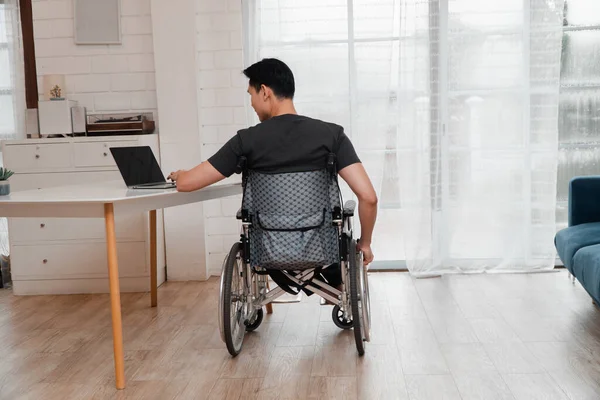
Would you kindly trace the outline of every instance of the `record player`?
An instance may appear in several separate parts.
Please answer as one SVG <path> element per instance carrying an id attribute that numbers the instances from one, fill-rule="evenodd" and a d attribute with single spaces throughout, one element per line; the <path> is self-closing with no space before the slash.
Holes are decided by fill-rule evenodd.
<path id="1" fill-rule="evenodd" d="M 87 116 L 87 136 L 127 135 L 138 134 L 150 134 L 154 132 L 155 128 L 155 124 L 152 113 L 120 113 L 118 114 L 95 114 Z"/>

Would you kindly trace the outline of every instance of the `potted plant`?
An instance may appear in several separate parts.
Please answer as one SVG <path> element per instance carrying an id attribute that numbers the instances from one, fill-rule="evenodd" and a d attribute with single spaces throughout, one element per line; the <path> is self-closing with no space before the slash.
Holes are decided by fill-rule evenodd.
<path id="1" fill-rule="evenodd" d="M 0 168 L 0 195 L 6 195 L 10 194 L 10 183 L 8 179 L 14 174 L 14 172 L 8 169 L 1 167 Z"/>

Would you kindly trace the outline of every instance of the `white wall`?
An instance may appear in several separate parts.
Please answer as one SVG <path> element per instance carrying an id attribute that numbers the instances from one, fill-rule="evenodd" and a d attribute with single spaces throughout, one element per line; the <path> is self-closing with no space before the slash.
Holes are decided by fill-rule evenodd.
<path id="1" fill-rule="evenodd" d="M 121 0 L 122 20 L 122 45 L 75 45 L 73 25 L 73 0 L 33 0 L 32 4 L 36 59 L 39 91 L 41 95 L 43 82 L 41 76 L 45 74 L 65 74 L 67 93 L 67 97 L 86 107 L 89 113 L 99 112 L 134 111 L 155 111 L 157 107 L 156 102 L 152 27 L 150 13 L 150 0 Z"/>
<path id="2" fill-rule="evenodd" d="M 78 46 L 74 45 L 72 0 L 34 0 L 33 9 L 38 75 L 57 73 L 66 75 L 67 97 L 78 101 L 92 112 L 153 111 L 160 127 L 161 162 L 165 173 L 181 168 L 190 168 L 211 156 L 240 129 L 247 126 L 245 106 L 247 81 L 243 74 L 241 0 L 122 0 L 122 45 Z M 168 280 L 201 280 L 220 273 L 223 260 L 233 242 L 239 239 L 240 223 L 234 218 L 241 201 L 241 196 L 164 210 Z M 235 175 L 224 183 L 240 181 L 240 177 Z"/>
<path id="3" fill-rule="evenodd" d="M 151 5 L 155 55 L 158 107 L 161 124 L 161 153 L 164 169 L 190 168 L 213 155 L 237 130 L 246 126 L 245 102 L 247 82 L 242 73 L 242 42 L 241 1 L 197 0 L 180 0 L 176 4 L 167 0 L 152 0 Z M 240 224 L 235 218 L 235 213 L 241 204 L 240 196 L 170 210 L 166 213 L 168 273 L 170 279 L 203 279 L 211 275 L 220 275 L 223 260 L 233 242 L 239 239 Z M 235 175 L 222 183 L 236 182 L 241 178 Z M 172 21 L 177 21 L 176 27 Z"/>
<path id="4" fill-rule="evenodd" d="M 242 27 L 241 0 L 197 0 L 197 12 L 196 19 L 197 35 L 198 79 L 200 114 L 200 129 L 203 147 L 202 154 L 205 159 L 214 153 L 240 129 L 247 127 L 245 101 L 247 97 L 247 80 L 243 74 Z M 223 260 L 233 243 L 239 239 L 239 225 L 234 215 L 241 205 L 241 196 L 224 199 L 205 203 L 206 239 L 209 274 L 219 275 Z M 229 180 L 240 181 L 239 176 L 235 175 Z"/>
<path id="5" fill-rule="evenodd" d="M 202 145 L 199 126 L 195 43 L 195 0 L 178 0 L 176 4 L 166 0 L 152 0 L 151 5 L 155 55 L 158 110 L 161 127 L 160 136 L 162 165 L 164 172 L 191 168 L 200 162 Z M 203 202 L 165 210 L 165 230 L 168 280 L 203 280 L 207 278 L 204 223 L 203 216 Z"/>

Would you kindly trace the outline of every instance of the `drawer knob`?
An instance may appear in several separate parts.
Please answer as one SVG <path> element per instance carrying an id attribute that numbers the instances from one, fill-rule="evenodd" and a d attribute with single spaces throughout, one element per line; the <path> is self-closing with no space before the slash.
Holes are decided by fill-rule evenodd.
<path id="1" fill-rule="evenodd" d="M 43 263 L 45 264 L 49 261 L 47 259 L 43 259 Z"/>
<path id="2" fill-rule="evenodd" d="M 37 153 L 35 156 L 36 159 L 39 159 L 40 157 L 39 153 L 38 155 Z"/>
<path id="3" fill-rule="evenodd" d="M 41 223 L 40 226 L 40 228 L 44 228 L 45 227 L 45 223 Z"/>

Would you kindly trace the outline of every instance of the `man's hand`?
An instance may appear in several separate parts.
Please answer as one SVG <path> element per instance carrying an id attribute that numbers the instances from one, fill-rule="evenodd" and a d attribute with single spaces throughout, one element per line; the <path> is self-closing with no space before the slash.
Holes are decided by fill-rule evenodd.
<path id="1" fill-rule="evenodd" d="M 176 182 L 177 190 L 181 192 L 189 192 L 201 189 L 205 187 L 225 179 L 225 176 L 223 175 L 211 165 L 208 161 L 204 161 L 199 165 L 189 170 L 178 170 L 170 173 L 168 178 Z"/>
<path id="2" fill-rule="evenodd" d="M 168 179 L 172 180 L 172 181 L 176 182 L 178 178 L 185 170 L 176 170 L 178 171 L 171 172 L 167 178 Z"/>
<path id="3" fill-rule="evenodd" d="M 357 249 L 363 253 L 363 263 L 365 267 L 367 266 L 373 261 L 374 257 L 370 244 L 365 244 L 360 241 L 357 244 Z"/>

